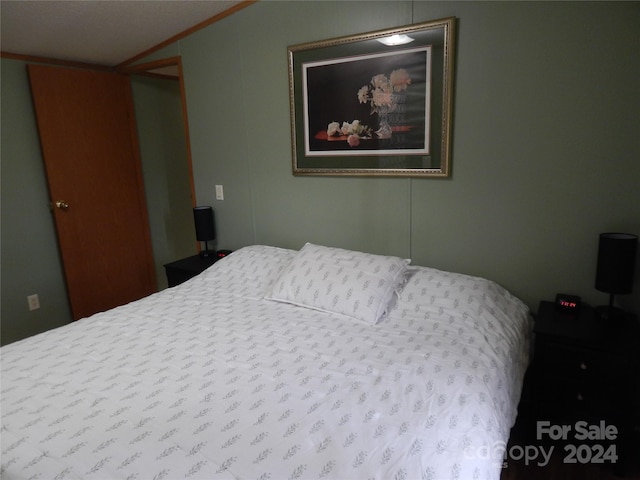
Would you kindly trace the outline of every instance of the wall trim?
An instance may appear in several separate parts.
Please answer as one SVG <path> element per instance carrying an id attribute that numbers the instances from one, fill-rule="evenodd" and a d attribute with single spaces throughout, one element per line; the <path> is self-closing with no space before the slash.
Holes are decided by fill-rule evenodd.
<path id="1" fill-rule="evenodd" d="M 150 48 L 119 64 L 115 67 L 118 69 L 125 67 L 147 56 L 200 30 L 220 20 L 257 2 L 257 0 L 246 0 L 208 19 L 193 26 L 188 29 L 169 38 L 155 46 Z"/>

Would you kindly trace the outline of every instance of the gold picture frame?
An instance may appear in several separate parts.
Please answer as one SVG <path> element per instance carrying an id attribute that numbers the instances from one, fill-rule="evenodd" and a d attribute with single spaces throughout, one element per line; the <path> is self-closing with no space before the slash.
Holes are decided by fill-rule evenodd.
<path id="1" fill-rule="evenodd" d="M 287 47 L 288 55 L 293 171 L 293 175 L 319 175 L 445 177 L 451 176 L 451 156 L 455 37 L 456 17 Z"/>

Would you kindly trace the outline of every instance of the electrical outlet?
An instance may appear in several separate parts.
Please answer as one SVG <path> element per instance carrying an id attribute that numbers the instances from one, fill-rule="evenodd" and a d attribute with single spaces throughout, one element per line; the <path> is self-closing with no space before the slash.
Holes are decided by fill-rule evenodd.
<path id="1" fill-rule="evenodd" d="M 27 297 L 29 309 L 31 311 L 36 310 L 40 308 L 40 304 L 38 294 L 34 294 Z"/>
<path id="2" fill-rule="evenodd" d="M 224 200 L 224 193 L 223 186 L 221 185 L 215 185 L 215 192 L 216 200 Z"/>

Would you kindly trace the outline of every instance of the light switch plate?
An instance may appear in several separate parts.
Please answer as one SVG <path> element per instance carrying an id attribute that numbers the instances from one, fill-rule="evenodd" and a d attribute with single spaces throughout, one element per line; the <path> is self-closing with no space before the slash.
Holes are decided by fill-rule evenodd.
<path id="1" fill-rule="evenodd" d="M 38 294 L 32 294 L 34 295 L 30 295 L 27 297 L 29 309 L 31 311 L 36 310 L 40 308 L 40 304 Z"/>

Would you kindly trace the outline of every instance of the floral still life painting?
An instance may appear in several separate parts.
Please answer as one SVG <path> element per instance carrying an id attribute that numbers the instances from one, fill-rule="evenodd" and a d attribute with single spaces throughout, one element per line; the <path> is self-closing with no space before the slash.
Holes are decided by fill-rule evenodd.
<path id="1" fill-rule="evenodd" d="M 449 177 L 451 171 L 452 119 L 454 80 L 455 16 L 405 26 L 294 45 L 287 47 L 288 60 L 291 125 L 292 175 L 323 175 Z"/>
<path id="2" fill-rule="evenodd" d="M 430 46 L 424 46 L 403 51 L 357 56 L 318 62 L 309 62 L 303 66 L 303 84 L 306 88 L 305 102 L 306 138 L 305 153 L 309 156 L 392 154 L 400 152 L 404 154 L 429 154 Z"/>

